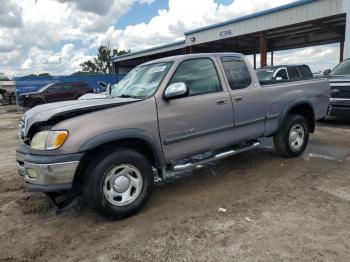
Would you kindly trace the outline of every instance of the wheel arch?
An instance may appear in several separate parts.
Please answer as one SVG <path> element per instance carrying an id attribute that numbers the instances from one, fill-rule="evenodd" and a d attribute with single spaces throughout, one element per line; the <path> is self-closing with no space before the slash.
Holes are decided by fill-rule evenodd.
<path id="1" fill-rule="evenodd" d="M 310 128 L 309 132 L 312 133 L 315 131 L 315 115 L 312 103 L 310 101 L 306 100 L 301 100 L 291 104 L 285 108 L 280 119 L 279 128 L 281 127 L 284 121 L 288 115 L 293 114 L 297 114 L 303 116 L 308 122 Z"/>
<path id="2" fill-rule="evenodd" d="M 138 129 L 124 129 L 122 130 L 114 131 L 102 134 L 94 137 L 86 142 L 79 148 L 79 152 L 83 152 L 84 155 L 79 164 L 76 176 L 75 177 L 75 181 L 79 181 L 82 176 L 84 175 L 86 168 L 91 161 L 98 156 L 99 153 L 103 151 L 109 151 L 116 148 L 127 148 L 132 149 L 140 153 L 146 157 L 155 168 L 161 168 L 165 166 L 165 162 L 161 148 L 157 144 L 155 138 L 150 134 L 142 130 Z"/>

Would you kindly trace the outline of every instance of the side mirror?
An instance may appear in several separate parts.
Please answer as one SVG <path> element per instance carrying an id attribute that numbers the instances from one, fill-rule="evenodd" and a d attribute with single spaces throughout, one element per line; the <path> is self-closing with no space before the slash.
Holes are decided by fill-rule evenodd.
<path id="1" fill-rule="evenodd" d="M 281 77 L 276 77 L 275 81 L 276 79 L 276 81 L 280 81 L 284 79 Z"/>
<path id="2" fill-rule="evenodd" d="M 324 75 L 330 75 L 331 71 L 331 69 L 328 69 L 324 71 L 323 74 Z"/>
<path id="3" fill-rule="evenodd" d="M 101 81 L 96 82 L 102 87 L 105 88 L 107 88 L 108 85 L 105 83 Z"/>
<path id="4" fill-rule="evenodd" d="M 189 91 L 185 83 L 183 82 L 177 82 L 179 83 L 174 83 L 168 86 L 165 91 L 164 96 L 165 100 L 168 100 L 177 98 L 184 97 L 188 95 Z"/>

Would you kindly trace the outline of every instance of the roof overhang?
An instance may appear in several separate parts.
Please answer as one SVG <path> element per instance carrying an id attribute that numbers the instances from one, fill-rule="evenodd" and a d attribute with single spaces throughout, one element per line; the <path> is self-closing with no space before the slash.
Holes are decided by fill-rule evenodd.
<path id="1" fill-rule="evenodd" d="M 180 40 L 182 41 L 177 41 L 172 43 L 153 47 L 151 48 L 133 52 L 126 54 L 118 56 L 113 57 L 113 62 L 118 62 L 126 60 L 133 59 L 145 56 L 152 55 L 160 53 L 167 52 L 179 49 L 185 48 L 185 40 Z"/>

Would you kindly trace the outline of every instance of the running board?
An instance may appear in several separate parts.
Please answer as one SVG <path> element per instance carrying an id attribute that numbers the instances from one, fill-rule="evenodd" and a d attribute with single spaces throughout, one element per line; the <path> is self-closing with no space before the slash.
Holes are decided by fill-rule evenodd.
<path id="1" fill-rule="evenodd" d="M 196 161 L 190 161 L 186 163 L 173 166 L 172 171 L 184 171 L 190 169 L 192 169 L 205 163 L 217 160 L 231 156 L 237 154 L 250 150 L 254 149 L 260 145 L 260 141 L 254 141 L 252 144 L 236 148 L 226 151 L 221 152 L 214 155 L 205 159 Z"/>

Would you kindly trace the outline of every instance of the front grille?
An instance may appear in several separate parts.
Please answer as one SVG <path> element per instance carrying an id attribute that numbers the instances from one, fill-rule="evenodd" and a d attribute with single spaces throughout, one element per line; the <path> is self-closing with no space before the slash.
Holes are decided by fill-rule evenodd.
<path id="1" fill-rule="evenodd" d="M 349 86 L 342 86 L 332 85 L 331 88 L 331 97 L 334 98 L 345 98 L 350 99 L 350 83 Z"/>

